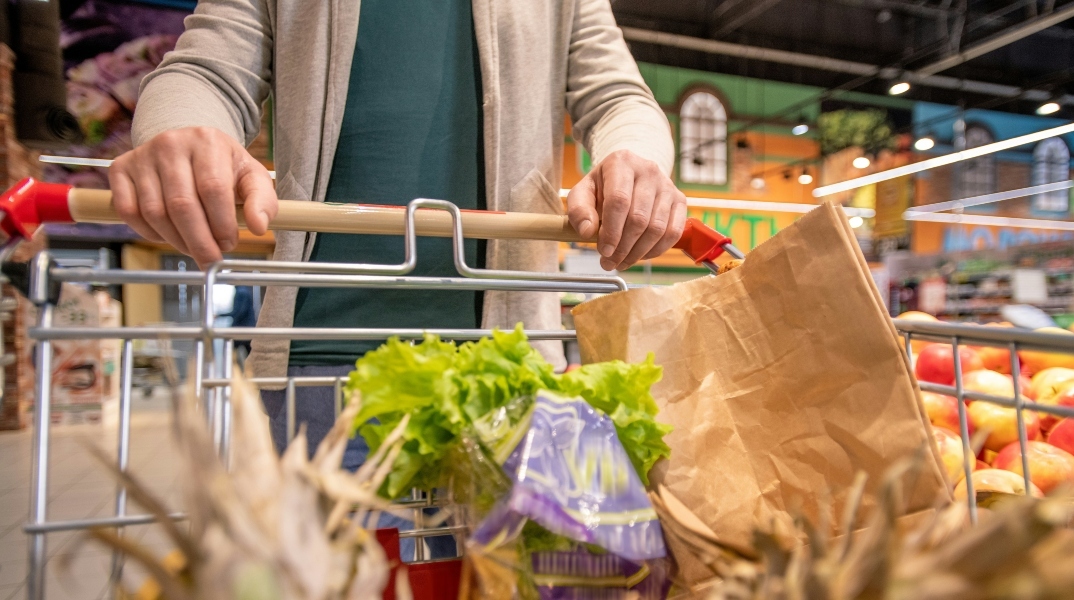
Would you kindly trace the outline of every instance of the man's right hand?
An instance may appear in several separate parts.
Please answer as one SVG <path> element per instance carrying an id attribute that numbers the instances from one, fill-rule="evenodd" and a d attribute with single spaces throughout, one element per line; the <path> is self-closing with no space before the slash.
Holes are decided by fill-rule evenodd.
<path id="1" fill-rule="evenodd" d="M 235 205 L 242 204 L 247 228 L 256 235 L 264 234 L 278 210 L 277 197 L 268 171 L 237 142 L 219 130 L 206 127 L 194 127 L 167 131 L 159 134 L 146 143 L 118 157 L 109 169 L 109 179 L 116 211 L 138 234 L 151 241 L 166 242 L 194 259 L 201 268 L 222 259 L 222 253 L 233 250 L 239 241 Z"/>

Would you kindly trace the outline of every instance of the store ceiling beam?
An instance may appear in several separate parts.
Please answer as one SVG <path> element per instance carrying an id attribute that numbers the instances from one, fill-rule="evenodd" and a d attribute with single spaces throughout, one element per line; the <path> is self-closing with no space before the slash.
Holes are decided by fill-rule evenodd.
<path id="1" fill-rule="evenodd" d="M 859 62 L 801 53 L 700 38 L 631 27 L 622 27 L 624 36 L 628 41 L 652 44 L 752 60 L 756 60 L 820 70 L 885 79 L 893 79 L 902 75 L 912 84 L 991 96 L 1038 101 L 1046 101 L 1052 96 L 1047 90 L 1025 89 L 1015 86 L 963 79 L 940 75 L 923 75 L 915 71 L 902 73 L 898 69 Z M 1065 95 L 1058 100 L 1061 104 L 1074 104 L 1074 96 Z"/>
<path id="2" fill-rule="evenodd" d="M 923 76 L 929 76 L 951 68 L 1025 38 L 1047 28 L 1074 17 L 1074 1 L 1060 9 L 1044 15 L 1033 18 L 994 35 L 965 49 L 940 60 L 916 69 L 916 73 Z"/>
<path id="3" fill-rule="evenodd" d="M 760 16 L 780 2 L 782 0 L 759 0 L 745 11 L 741 14 L 735 17 L 718 29 L 714 37 L 719 38 L 725 37 L 732 33 L 740 27 Z"/>
<path id="4" fill-rule="evenodd" d="M 844 5 L 871 9 L 879 11 L 888 10 L 925 18 L 946 18 L 950 12 L 950 9 L 936 6 L 889 0 L 835 0 L 839 3 Z"/>

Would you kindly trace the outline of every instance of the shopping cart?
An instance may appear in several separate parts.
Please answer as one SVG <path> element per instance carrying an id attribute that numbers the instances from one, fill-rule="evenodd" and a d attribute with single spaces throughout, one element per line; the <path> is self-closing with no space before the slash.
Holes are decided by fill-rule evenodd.
<path id="1" fill-rule="evenodd" d="M 430 332 L 451 340 L 475 340 L 492 333 L 481 329 L 259 328 L 214 325 L 212 293 L 217 284 L 260 286 L 526 291 L 555 293 L 598 294 L 628 289 L 623 279 L 613 275 L 580 275 L 477 269 L 465 263 L 464 237 L 581 241 L 563 216 L 463 211 L 446 201 L 417 199 L 404 208 L 282 201 L 271 229 L 286 230 L 404 235 L 404 262 L 395 265 L 314 263 L 224 260 L 201 272 L 140 271 L 58 267 L 46 251 L 37 254 L 26 268 L 8 264 L 5 273 L 22 282 L 28 298 L 39 308 L 39 322 L 28 334 L 38 343 L 36 355 L 36 403 L 30 519 L 24 530 L 29 539 L 28 598 L 45 598 L 45 569 L 47 534 L 98 527 L 122 527 L 154 522 L 154 516 L 128 513 L 126 490 L 117 491 L 113 517 L 61 521 L 49 520 L 48 509 L 52 342 L 70 339 L 121 339 L 117 467 L 126 470 L 130 460 L 131 407 L 136 365 L 134 343 L 140 340 L 192 340 L 194 345 L 194 390 L 205 409 L 214 440 L 222 457 L 229 455 L 231 378 L 236 340 L 259 339 L 292 340 L 384 340 L 392 336 L 415 340 Z M 53 317 L 61 283 L 183 285 L 203 287 L 203 310 L 199 324 L 101 328 L 54 326 Z M 117 222 L 108 192 L 24 180 L 0 196 L 0 226 L 11 238 L 0 251 L 0 262 L 6 262 L 19 238 L 29 238 L 39 224 L 51 222 Z M 415 562 L 408 571 L 418 597 L 438 598 L 458 580 L 458 564 L 424 560 L 422 538 L 463 533 L 458 526 L 423 527 L 424 509 L 436 505 L 435 499 L 417 494 L 400 505 L 414 509 L 415 530 L 397 533 L 400 537 L 417 537 Z M 417 263 L 417 235 L 451 237 L 458 277 L 418 277 L 409 275 Z M 723 253 L 742 258 L 729 239 L 691 219 L 678 246 L 698 263 L 715 270 L 714 259 Z M 254 385 L 284 388 L 288 438 L 296 433 L 296 388 L 307 386 L 334 387 L 337 415 L 343 403 L 343 377 L 253 378 Z M 530 340 L 571 340 L 576 334 L 570 330 L 526 330 Z M 118 554 L 113 559 L 113 582 L 117 582 L 123 560 Z M 397 539 L 390 537 L 382 541 L 398 547 Z"/>
<path id="2" fill-rule="evenodd" d="M 37 385 L 30 520 L 24 528 L 29 540 L 28 598 L 43 599 L 47 534 L 99 527 L 121 527 L 153 523 L 152 515 L 128 514 L 126 491 L 117 492 L 113 517 L 62 521 L 49 520 L 47 506 L 48 487 L 51 344 L 57 339 L 122 339 L 117 466 L 125 471 L 130 459 L 130 427 L 135 340 L 186 339 L 194 342 L 194 389 L 203 403 L 220 455 L 229 454 L 231 377 L 235 339 L 325 339 L 348 340 L 420 339 L 427 330 L 350 328 L 254 328 L 215 326 L 211 306 L 214 285 L 368 288 L 417 288 L 592 293 L 608 293 L 626 289 L 626 282 L 617 276 L 499 271 L 472 268 L 465 263 L 464 237 L 519 238 L 578 241 L 563 217 L 544 215 L 488 215 L 466 211 L 439 200 L 414 200 L 405 209 L 283 202 L 274 229 L 404 234 L 406 259 L 398 265 L 326 264 L 225 260 L 202 272 L 132 271 L 57 267 L 46 251 L 36 255 L 24 273 L 27 296 L 39 309 L 39 322 L 29 335 L 39 343 L 36 355 Z M 895 324 L 913 361 L 912 341 L 920 339 L 950 344 L 955 348 L 955 385 L 920 384 L 923 389 L 957 397 L 971 518 L 976 519 L 975 493 L 969 476 L 974 466 L 964 400 L 985 401 L 1016 408 L 1020 426 L 1026 409 L 1064 417 L 1074 416 L 1074 409 L 1027 402 L 1019 385 L 1017 352 L 1024 349 L 1074 354 L 1074 336 L 933 322 L 895 320 Z M 55 327 L 51 321 L 61 282 L 107 284 L 202 285 L 204 298 L 201 324 L 105 328 Z M 6 261 L 20 236 L 28 236 L 39 223 L 54 221 L 115 222 L 106 193 L 24 182 L 0 196 L 1 226 L 12 238 L 0 251 L 0 262 Z M 958 346 L 1000 346 L 1011 350 L 1015 392 L 1009 399 L 964 390 Z M 416 235 L 451 236 L 458 277 L 417 277 L 408 275 L 416 263 Z M 343 377 L 283 377 L 253 379 L 255 385 L 284 387 L 288 435 L 295 435 L 295 399 L 298 386 L 334 387 L 337 413 L 343 402 Z M 722 252 L 741 257 L 729 240 L 695 222 L 678 246 L 698 262 L 709 264 Z M 419 562 L 410 569 L 412 581 L 449 580 L 459 572 L 442 562 Z M 485 329 L 428 330 L 446 339 L 471 340 L 491 334 Z M 458 526 L 419 528 L 398 535 L 417 538 L 462 533 Z M 527 330 L 532 340 L 572 340 L 574 330 Z M 416 497 L 401 504 L 415 510 L 415 523 L 420 527 L 424 508 L 437 504 L 434 498 Z M 1028 461 L 1022 459 L 1027 489 L 1030 476 Z M 1025 457 L 1026 437 L 1023 427 L 1019 440 Z M 123 558 L 116 556 L 114 573 L 119 573 Z M 325 216 L 334 226 L 326 228 L 319 225 Z M 310 217 L 309 209 L 319 211 L 320 217 Z"/>

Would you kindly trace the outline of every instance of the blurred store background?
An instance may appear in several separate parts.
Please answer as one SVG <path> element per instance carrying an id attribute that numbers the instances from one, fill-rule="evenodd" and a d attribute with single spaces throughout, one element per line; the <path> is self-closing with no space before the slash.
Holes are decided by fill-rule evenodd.
<path id="1" fill-rule="evenodd" d="M 667 114 L 678 145 L 675 180 L 690 198 L 691 213 L 747 249 L 755 248 L 821 200 L 842 203 L 892 315 L 915 309 L 948 320 L 984 322 L 1009 320 L 1003 309 L 1013 304 L 1034 307 L 1061 328 L 1074 322 L 1074 237 L 1070 167 L 1074 132 L 1047 133 L 1068 124 L 1074 109 L 1074 3 L 1049 0 L 701 0 L 691 1 L 615 0 L 613 10 L 644 77 Z M 100 189 L 107 185 L 105 162 L 130 148 L 130 121 L 141 79 L 172 48 L 194 1 L 72 0 L 61 2 L 6 1 L 0 53 L 0 183 L 5 187 L 26 175 Z M 126 226 L 47 226 L 37 245 L 48 243 L 61 263 L 179 271 L 197 268 L 189 259 L 141 239 Z M 127 285 L 87 287 L 83 311 L 72 317 L 126 325 L 192 322 L 200 310 L 200 289 Z M 32 394 L 22 333 L 32 319 L 32 308 L 9 289 L 4 289 L 6 373 L 0 428 L 25 427 Z M 630 282 L 662 284 L 705 274 L 676 252 L 624 272 Z M 62 70 L 50 74 L 31 58 L 26 16 L 51 22 L 61 50 Z M 252 319 L 259 309 L 261 289 L 224 290 L 215 309 L 221 320 Z M 562 189 L 569 189 L 592 165 L 566 121 Z M 68 366 L 93 372 L 94 385 L 106 385 L 113 349 L 100 347 Z M 148 346 L 137 349 L 149 391 L 160 359 L 185 355 L 186 348 Z M 590 248 L 562 246 L 562 268 L 583 272 L 599 268 Z M 263 258 L 272 252 L 273 237 L 244 235 L 233 256 Z M 271 169 L 272 102 L 252 151 Z M 896 177 L 893 170 L 979 148 L 981 154 Z M 56 418 L 80 423 L 105 418 L 107 401 Z M 54 105 L 47 128 L 29 121 L 58 97 L 65 98 L 66 114 Z M 989 145 L 1025 136 L 1032 140 L 994 152 Z M 831 186 L 871 176 L 863 185 Z M 73 157 L 90 166 L 67 165 Z M 564 297 L 565 307 L 581 299 Z"/>

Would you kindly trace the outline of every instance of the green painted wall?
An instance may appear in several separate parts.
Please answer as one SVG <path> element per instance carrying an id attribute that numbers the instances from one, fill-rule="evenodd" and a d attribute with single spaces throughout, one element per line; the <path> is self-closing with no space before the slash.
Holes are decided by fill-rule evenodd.
<path id="1" fill-rule="evenodd" d="M 791 106 L 801 103 L 806 104 L 802 109 L 781 117 L 785 120 L 793 120 L 799 113 L 811 121 L 820 113 L 818 95 L 824 90 L 814 87 L 781 83 L 737 76 L 644 63 L 639 63 L 639 68 L 643 77 L 652 90 L 658 102 L 667 109 L 677 106 L 682 92 L 690 86 L 697 84 L 709 85 L 718 89 L 726 101 L 731 122 L 743 118 L 774 117 Z"/>
<path id="2" fill-rule="evenodd" d="M 731 123 L 737 120 L 774 117 L 791 122 L 800 115 L 812 121 L 819 115 L 821 95 L 826 90 L 816 87 L 768 81 L 745 77 L 645 63 L 639 63 L 639 68 L 643 77 L 652 90 L 659 103 L 669 110 L 677 105 L 683 91 L 693 84 L 704 84 L 718 88 L 729 105 L 728 109 Z M 850 91 L 833 93 L 831 98 L 888 108 L 912 110 L 915 101 L 904 98 L 866 94 Z M 752 128 L 759 131 L 767 129 L 774 133 L 785 131 L 776 125 Z M 781 114 L 786 109 L 799 103 L 806 104 L 803 109 Z"/>

